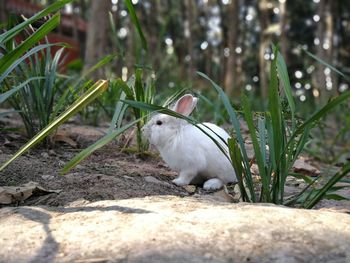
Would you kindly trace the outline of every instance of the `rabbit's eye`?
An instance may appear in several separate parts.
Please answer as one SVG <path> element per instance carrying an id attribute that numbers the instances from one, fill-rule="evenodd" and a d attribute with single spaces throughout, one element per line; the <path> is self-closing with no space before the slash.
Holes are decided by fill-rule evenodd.
<path id="1" fill-rule="evenodd" d="M 157 120 L 156 123 L 158 125 L 162 125 L 162 121 L 161 120 Z"/>

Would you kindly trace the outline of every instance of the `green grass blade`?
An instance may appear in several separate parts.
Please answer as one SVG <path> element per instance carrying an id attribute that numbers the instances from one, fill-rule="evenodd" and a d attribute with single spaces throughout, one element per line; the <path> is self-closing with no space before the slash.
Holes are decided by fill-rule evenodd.
<path id="1" fill-rule="evenodd" d="M 301 125 L 297 128 L 297 129 L 292 135 L 287 144 L 286 149 L 292 142 L 292 140 L 300 134 L 311 125 L 322 118 L 323 117 L 330 111 L 337 106 L 346 100 L 350 98 L 350 91 L 347 91 L 338 96 L 329 102 L 323 107 L 318 111 L 315 113 Z"/>
<path id="2" fill-rule="evenodd" d="M 308 51 L 304 49 L 302 49 L 306 54 L 318 62 L 329 68 L 338 74 L 343 77 L 348 81 L 350 81 L 350 77 L 346 75 L 337 69 L 333 66 L 326 62 L 320 58 L 319 58 L 313 54 Z"/>
<path id="3" fill-rule="evenodd" d="M 7 69 L 9 67 L 19 58 L 29 49 L 33 46 L 41 39 L 44 37 L 56 27 L 60 22 L 60 15 L 61 14 L 57 13 L 51 18 L 36 31 L 31 35 L 16 48 L 12 50 L 3 56 L 0 60 L 0 74 L 4 73 Z"/>
<path id="4" fill-rule="evenodd" d="M 38 143 L 48 135 L 56 129 L 65 121 L 71 117 L 95 99 L 105 91 L 108 87 L 108 82 L 104 80 L 101 80 L 97 82 L 86 92 L 71 106 L 46 127 L 36 135 L 28 142 L 17 152 L 4 164 L 0 168 L 0 172 L 14 160 L 21 155 L 30 148 Z"/>
<path id="5" fill-rule="evenodd" d="M 116 130 L 114 130 L 110 132 L 100 139 L 93 144 L 88 147 L 75 156 L 73 159 L 68 162 L 60 172 L 61 174 L 65 174 L 66 173 L 73 168 L 83 160 L 93 153 L 96 150 L 102 147 L 108 143 L 127 130 L 133 126 L 142 119 L 138 119 Z"/>
<path id="6" fill-rule="evenodd" d="M 304 204 L 304 208 L 310 209 L 315 205 L 325 196 L 328 191 L 332 187 L 341 179 L 350 172 L 350 161 L 348 161 L 342 168 L 339 172 L 338 172 L 320 189 L 317 192 L 308 202 L 307 204 Z"/>
<path id="7" fill-rule="evenodd" d="M 16 67 L 28 58 L 34 54 L 35 54 L 41 51 L 42 50 L 52 46 L 66 46 L 65 44 L 61 43 L 56 43 L 52 44 L 45 44 L 36 46 L 27 52 L 22 56 L 18 59 L 13 62 L 0 76 L 0 84 Z"/>
<path id="8" fill-rule="evenodd" d="M 277 58 L 277 48 L 274 52 L 276 57 L 272 60 L 270 70 L 269 96 L 269 101 L 268 105 L 269 111 L 271 115 L 272 126 L 274 137 L 274 147 L 276 156 L 280 156 L 281 150 L 282 140 L 282 117 L 281 115 L 282 111 L 281 106 L 278 89 L 278 83 L 276 66 Z"/>
<path id="9" fill-rule="evenodd" d="M 350 199 L 344 196 L 342 196 L 338 194 L 326 194 L 324 197 L 324 199 L 331 200 L 341 201 L 342 200 L 350 200 Z"/>
<path id="10" fill-rule="evenodd" d="M 243 94 L 242 97 L 242 106 L 245 119 L 248 126 L 250 136 L 252 140 L 255 155 L 258 167 L 259 173 L 262 183 L 262 200 L 266 202 L 270 202 L 269 193 L 269 179 L 267 175 L 266 176 L 266 171 L 260 147 L 258 139 L 257 140 L 256 130 L 254 126 L 253 118 L 252 113 L 247 96 Z"/>
<path id="11" fill-rule="evenodd" d="M 118 56 L 114 54 L 110 55 L 108 55 L 104 57 L 100 60 L 94 65 L 90 68 L 83 72 L 83 73 L 80 79 L 84 79 L 85 78 L 92 73 L 98 69 L 99 69 L 112 61 Z"/>
<path id="12" fill-rule="evenodd" d="M 148 49 L 147 44 L 147 42 L 145 38 L 142 30 L 138 19 L 134 8 L 132 3 L 131 0 L 124 0 L 124 2 L 129 12 L 131 20 L 136 28 L 141 40 L 142 46 L 145 51 L 149 50 Z"/>
<path id="13" fill-rule="evenodd" d="M 61 8 L 68 3 L 69 3 L 75 0 L 58 0 L 49 6 L 28 19 L 12 28 L 6 32 L 0 35 L 0 43 L 4 43 L 12 39 L 23 30 L 23 29 L 37 20 L 54 12 Z"/>
<path id="14" fill-rule="evenodd" d="M 235 139 L 231 138 L 228 139 L 228 144 L 229 152 L 233 168 L 234 168 L 238 182 L 238 185 L 240 189 L 240 192 L 242 196 L 242 200 L 245 202 L 251 202 L 251 198 L 250 200 L 248 193 L 247 195 L 246 189 L 244 185 L 244 173 L 242 163 L 242 155 L 238 145 Z"/>
<path id="15" fill-rule="evenodd" d="M 290 84 L 290 80 L 288 74 L 287 67 L 283 58 L 279 51 L 278 53 L 277 51 L 277 71 L 280 79 L 283 85 L 284 91 L 291 111 L 292 121 L 292 130 L 294 133 L 296 124 L 295 119 L 295 105 L 291 87 Z"/>
<path id="16" fill-rule="evenodd" d="M 264 162 L 264 167 L 267 167 L 266 158 L 267 158 L 266 145 L 266 132 L 265 123 L 265 119 L 261 117 L 259 117 L 258 120 L 258 128 L 260 143 L 260 147 L 262 158 L 263 164 Z"/>
<path id="17" fill-rule="evenodd" d="M 122 91 L 118 102 L 117 102 L 113 117 L 109 128 L 109 131 L 111 131 L 117 128 L 119 129 L 121 126 L 124 115 L 127 108 L 127 106 L 121 101 L 125 100 L 126 96 L 126 94 Z"/>
<path id="18" fill-rule="evenodd" d="M 43 79 L 45 79 L 45 77 L 33 77 L 28 79 L 19 85 L 5 92 L 0 95 L 0 104 L 7 100 L 8 98 L 18 91 L 24 87 L 30 82 L 34 80 Z"/>
<path id="19" fill-rule="evenodd" d="M 153 78 L 148 78 L 145 89 L 145 102 L 151 104 L 155 103 L 154 102 L 154 99 L 156 92 L 155 82 Z"/>
<path id="20" fill-rule="evenodd" d="M 252 197 L 252 202 L 255 202 L 256 198 L 255 197 L 255 193 L 254 189 L 253 182 L 250 170 L 249 159 L 246 151 L 245 148 L 244 140 L 240 130 L 240 124 L 236 113 L 231 104 L 229 99 L 221 87 L 219 86 L 205 74 L 201 72 L 197 72 L 198 75 L 208 80 L 213 86 L 219 94 L 220 98 L 223 103 L 226 110 L 230 117 L 230 119 L 236 133 L 237 139 L 239 143 L 243 158 L 243 162 L 246 173 L 246 175 L 247 185 L 250 191 L 250 193 Z"/>
<path id="21" fill-rule="evenodd" d="M 120 88 L 126 95 L 126 98 L 132 100 L 134 99 L 134 95 L 132 90 L 127 83 L 126 83 L 121 79 L 117 79 L 115 82 L 116 87 Z"/>
<path id="22" fill-rule="evenodd" d="M 187 88 L 183 88 L 179 90 L 174 93 L 169 97 L 166 100 L 163 104 L 162 106 L 164 107 L 168 107 L 177 99 L 187 91 Z"/>
<path id="23" fill-rule="evenodd" d="M 272 122 L 271 117 L 269 113 L 267 113 L 266 116 L 266 122 L 267 138 L 267 142 L 269 149 L 269 174 L 270 174 L 277 169 L 277 163 L 275 151 L 274 138 L 273 130 L 272 126 Z"/>
<path id="24" fill-rule="evenodd" d="M 140 68 L 136 69 L 135 78 L 134 93 L 134 97 L 136 100 L 137 101 L 145 102 L 144 91 L 142 80 L 142 69 L 138 69 Z M 136 118 L 137 118 L 141 117 L 142 113 L 142 112 L 139 108 L 136 112 Z"/>

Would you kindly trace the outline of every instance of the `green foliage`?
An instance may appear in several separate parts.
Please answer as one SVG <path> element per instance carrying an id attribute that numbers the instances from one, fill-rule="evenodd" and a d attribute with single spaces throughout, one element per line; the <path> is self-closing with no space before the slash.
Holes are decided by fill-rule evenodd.
<path id="1" fill-rule="evenodd" d="M 269 96 L 268 111 L 263 115 L 258 118 L 258 123 L 256 128 L 253 117 L 253 113 L 250 107 L 247 97 L 243 94 L 242 99 L 243 114 L 249 129 L 249 134 L 252 140 L 255 156 L 259 171 L 260 177 L 259 179 L 261 187 L 260 193 L 256 193 L 252 183 L 253 179 L 250 170 L 249 162 L 240 129 L 237 114 L 229 102 L 228 98 L 221 88 L 211 80 L 204 73 L 199 73 L 199 75 L 209 80 L 218 92 L 223 103 L 228 111 L 236 136 L 237 143 L 233 138 L 228 143 L 232 164 L 236 172 L 243 201 L 254 202 L 258 201 L 265 202 L 272 202 L 278 204 L 284 204 L 288 203 L 284 199 L 284 188 L 287 176 L 294 176 L 291 170 L 295 161 L 304 148 L 305 144 L 309 139 L 309 132 L 313 125 L 322 118 L 331 110 L 350 97 L 350 92 L 345 92 L 328 103 L 322 108 L 298 126 L 295 117 L 295 105 L 292 96 L 287 70 L 283 58 L 274 46 L 274 52 L 275 58 L 271 64 L 270 75 Z M 303 193 L 307 193 L 308 197 L 302 199 L 305 195 L 297 195 L 292 198 L 293 202 L 301 202 L 303 207 L 307 208 L 311 208 L 326 195 L 327 191 L 349 171 L 348 162 L 339 173 L 332 177 L 325 186 L 317 190 L 307 191 L 313 183 L 304 179 L 309 184 Z M 284 113 L 281 104 L 278 78 L 281 82 L 288 102 L 289 108 L 292 118 L 290 123 Z"/>
<path id="2" fill-rule="evenodd" d="M 108 81 L 101 80 L 92 85 L 91 81 L 83 81 L 86 76 L 111 60 L 114 56 L 108 56 L 86 72 L 79 78 L 63 76 L 58 74 L 59 63 L 63 52 L 63 48 L 56 52 L 52 58 L 51 47 L 58 44 L 41 44 L 37 45 L 38 41 L 44 37 L 55 27 L 59 24 L 60 18 L 59 12 L 54 15 L 24 41 L 17 45 L 14 37 L 36 20 L 58 9 L 72 0 L 61 0 L 54 3 L 42 11 L 18 25 L 11 28 L 0 36 L 0 44 L 5 54 L 0 59 L 0 87 L 1 91 L 0 100 L 1 103 L 8 100 L 21 116 L 25 124 L 29 135 L 34 137 L 30 140 L 4 164 L 0 167 L 0 171 L 29 149 L 40 142 L 59 127 L 62 123 L 84 108 L 103 93 L 108 88 Z M 75 101 L 69 108 L 64 110 L 71 101 Z"/>
<path id="3" fill-rule="evenodd" d="M 145 51 L 147 51 L 148 50 L 147 43 L 142 30 L 138 19 L 134 8 L 132 3 L 131 0 L 124 0 L 124 2 L 129 12 L 130 16 L 131 19 L 136 28 L 141 40 L 142 46 Z"/>
<path id="4" fill-rule="evenodd" d="M 155 87 L 154 80 L 150 77 L 143 84 L 142 75 L 142 70 L 137 68 L 135 75 L 131 76 L 127 82 L 122 81 L 121 79 L 116 80 L 116 84 L 123 92 L 123 98 L 130 100 L 148 103 L 151 104 L 153 103 L 155 95 Z M 147 120 L 147 112 L 138 108 L 132 108 L 135 119 L 140 119 L 135 126 L 137 126 L 136 131 L 138 152 L 142 154 L 148 148 L 148 144 L 142 140 L 142 136 L 141 129 L 143 125 Z M 120 119 L 122 115 L 119 111 L 126 110 L 123 106 L 119 106 L 119 107 L 115 113 L 113 120 L 118 122 L 120 125 Z M 120 116 L 117 119 L 116 116 Z"/>
<path id="5" fill-rule="evenodd" d="M 52 59 L 51 53 L 51 46 L 56 45 L 65 46 L 59 43 L 55 44 L 38 44 L 38 41 L 42 39 L 58 25 L 60 21 L 60 14 L 56 13 L 23 41 L 19 44 L 16 44 L 15 37 L 31 25 L 30 24 L 54 11 L 56 11 L 70 1 L 56 1 L 56 2 L 32 17 L 9 29 L 4 33 L 0 35 L 0 44 L 2 48 L 3 55 L 0 59 L 0 103 L 9 100 L 14 109 L 20 114 L 24 122 L 28 135 L 31 137 L 40 129 L 46 126 L 50 121 L 54 98 L 57 90 L 56 72 L 58 68 L 63 49 L 59 50 Z"/>
<path id="6" fill-rule="evenodd" d="M 34 57 L 29 57 L 27 63 L 22 63 L 17 66 L 13 74 L 7 77 L 1 89 L 3 90 L 7 90 L 7 93 L 16 93 L 8 99 L 13 108 L 18 111 L 25 125 L 28 136 L 31 138 L 40 130 L 44 128 L 55 117 L 52 113 L 55 107 L 56 111 L 60 112 L 67 104 L 67 99 L 61 100 L 60 104 L 55 103 L 55 99 L 67 82 L 67 79 L 58 77 L 57 73 L 63 52 L 63 47 L 52 57 L 51 52 L 51 48 L 47 47 L 44 51 L 34 54 Z"/>
<path id="7" fill-rule="evenodd" d="M 81 96 L 65 111 L 59 115 L 56 119 L 51 122 L 28 142 L 4 164 L 0 167 L 0 171 L 2 170 L 12 162 L 26 151 L 41 141 L 47 136 L 54 131 L 63 123 L 83 108 L 85 107 L 99 96 L 106 90 L 108 86 L 108 82 L 104 80 L 100 80 L 92 86 Z"/>
<path id="8" fill-rule="evenodd" d="M 177 98 L 184 93 L 185 89 L 182 89 L 175 93 L 163 103 L 163 107 L 155 105 L 153 103 L 155 95 L 154 79 L 149 77 L 145 84 L 142 84 L 142 71 L 139 70 L 136 75 L 131 76 L 127 83 L 120 79 L 111 80 L 110 87 L 115 90 L 115 92 L 119 93 L 119 99 L 116 104 L 114 116 L 113 117 L 107 134 L 93 144 L 76 155 L 72 160 L 67 163 L 61 171 L 62 174 L 66 173 L 91 154 L 96 150 L 102 147 L 116 138 L 123 133 L 136 125 L 138 154 L 142 154 L 148 147 L 147 143 L 142 141 L 141 128 L 150 116 L 148 111 L 160 111 L 178 117 L 184 117 L 166 108 Z M 123 119 L 125 119 L 126 111 L 130 105 L 132 108 L 132 113 L 134 120 L 123 125 Z M 188 118 L 186 120 L 191 121 L 195 124 L 192 119 Z M 138 89 L 135 85 L 139 85 Z M 137 77 L 140 80 L 136 81 Z M 217 144 L 219 148 L 221 146 Z M 136 98 L 140 100 L 139 102 Z"/>

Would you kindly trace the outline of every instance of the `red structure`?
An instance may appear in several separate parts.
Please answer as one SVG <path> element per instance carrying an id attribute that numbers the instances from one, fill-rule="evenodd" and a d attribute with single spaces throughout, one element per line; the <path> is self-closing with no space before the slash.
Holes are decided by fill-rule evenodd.
<path id="1" fill-rule="evenodd" d="M 78 16 L 71 14 L 64 14 L 64 12 L 61 16 L 61 22 L 58 28 L 57 28 L 47 36 L 49 43 L 56 43 L 63 42 L 68 44 L 72 47 L 67 50 L 67 57 L 65 61 L 66 64 L 73 60 L 84 57 L 83 56 L 82 50 L 84 50 L 84 46 L 87 28 L 87 23 L 83 19 Z M 30 17 L 37 13 L 43 9 L 43 7 L 23 0 L 7 0 L 4 7 L 7 14 L 11 13 L 19 16 Z M 51 52 L 56 52 L 60 47 L 54 47 Z"/>

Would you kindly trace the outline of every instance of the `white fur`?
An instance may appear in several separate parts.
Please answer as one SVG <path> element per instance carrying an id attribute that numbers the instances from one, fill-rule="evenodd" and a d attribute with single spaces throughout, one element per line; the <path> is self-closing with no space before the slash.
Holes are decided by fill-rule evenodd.
<path id="1" fill-rule="evenodd" d="M 224 184 L 236 181 L 235 173 L 230 162 L 213 141 L 204 133 L 199 129 L 183 120 L 163 114 L 157 114 L 143 127 L 143 134 L 158 150 L 161 156 L 171 169 L 179 172 L 179 176 L 172 181 L 179 186 L 187 185 L 191 183 L 201 183 L 205 181 L 204 188 L 208 190 L 220 189 Z M 221 128 L 211 123 L 204 123 L 199 125 L 202 128 L 220 143 L 223 148 L 228 151 L 227 147 L 218 136 L 227 142 L 229 135 Z M 184 109 L 183 113 L 189 115 L 196 105 L 197 99 L 189 95 L 184 95 L 176 104 L 173 110 L 176 110 L 180 100 L 186 96 L 186 105 L 178 108 L 180 111 Z M 192 104 L 189 106 L 189 96 L 192 97 Z M 161 121 L 161 125 L 156 124 Z"/>

